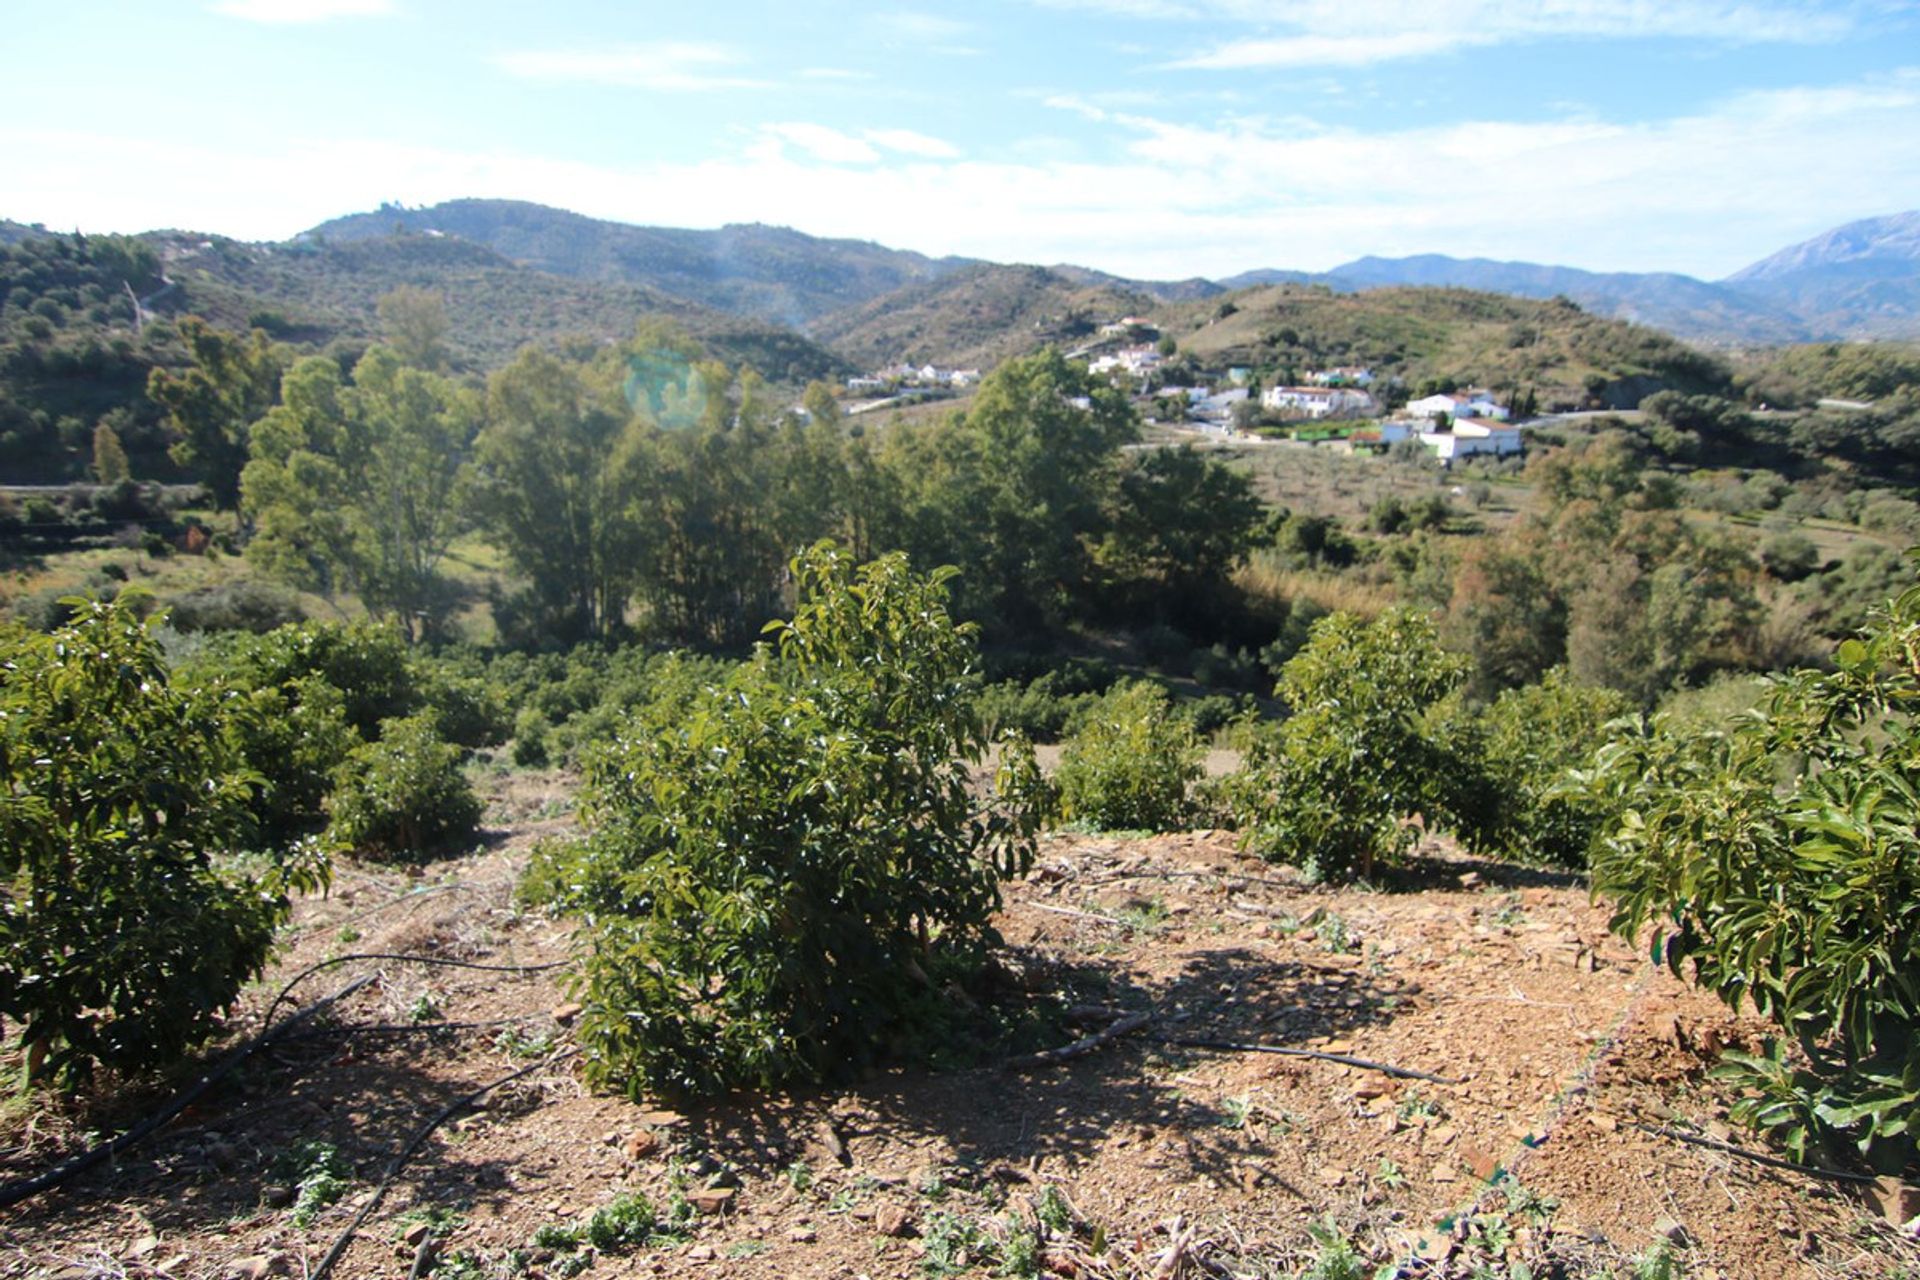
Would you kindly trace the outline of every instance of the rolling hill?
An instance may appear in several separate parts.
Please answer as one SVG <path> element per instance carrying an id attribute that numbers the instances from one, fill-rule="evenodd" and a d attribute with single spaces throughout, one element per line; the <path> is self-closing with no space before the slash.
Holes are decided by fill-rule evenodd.
<path id="1" fill-rule="evenodd" d="M 804 331 L 815 318 L 912 285 L 932 280 L 969 264 L 963 259 L 936 259 L 863 241 L 819 239 L 788 228 L 751 224 L 701 230 L 640 226 L 606 221 L 523 201 L 467 199 L 416 209 L 393 206 L 323 222 L 297 239 L 330 244 L 379 240 L 401 235 L 456 237 L 489 248 L 515 263 L 557 275 L 654 289 L 715 308 Z"/>
<path id="2" fill-rule="evenodd" d="M 1652 391 L 1669 388 L 1691 391 L 1724 390 L 1728 372 L 1712 358 L 1657 330 L 1590 313 L 1568 300 L 1535 300 L 1460 289 L 1428 287 L 1389 287 L 1342 293 L 1323 285 L 1281 284 L 1255 287 L 1209 302 L 1160 309 L 1158 317 L 1182 350 L 1206 366 L 1241 365 L 1267 371 L 1270 380 L 1291 381 L 1309 368 L 1356 362 L 1402 378 L 1410 389 L 1434 378 L 1506 389 L 1532 388 L 1543 407 L 1576 406 L 1596 400 L 1614 407 L 1630 407 Z"/>
<path id="3" fill-rule="evenodd" d="M 812 328 L 819 341 L 865 367 L 875 368 L 901 361 L 983 369 L 1046 345 L 1070 347 L 1091 339 L 1101 323 L 1129 313 L 1150 311 L 1158 304 L 1151 295 L 1111 284 L 1085 282 L 1043 267 L 979 265 L 958 270 L 932 282 L 912 286 L 818 320 Z"/>

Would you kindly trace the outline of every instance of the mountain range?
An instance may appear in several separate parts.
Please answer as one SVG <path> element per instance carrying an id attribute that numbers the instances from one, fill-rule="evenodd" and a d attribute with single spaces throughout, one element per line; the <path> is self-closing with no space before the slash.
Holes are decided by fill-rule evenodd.
<path id="1" fill-rule="evenodd" d="M 1037 294 L 1033 267 L 1007 268 L 1022 274 L 995 283 L 986 277 L 995 264 L 955 257 L 937 258 L 862 241 L 821 239 L 779 226 L 733 225 L 707 231 L 628 225 L 520 201 L 468 199 L 415 209 L 392 205 L 322 223 L 297 240 L 333 244 L 411 235 L 451 236 L 488 247 L 513 262 L 556 275 L 649 288 L 724 312 L 784 325 L 821 339 L 854 334 L 863 316 L 882 325 L 871 341 L 912 347 L 912 321 L 879 314 L 871 304 L 896 295 L 905 310 L 938 306 L 944 289 L 955 290 L 955 304 L 1024 324 Z M 1600 273 L 1558 266 L 1427 255 L 1392 259 L 1367 256 L 1320 274 L 1268 267 L 1217 280 L 1139 281 L 1067 264 L 1048 268 L 1053 314 L 1072 309 L 1075 293 L 1127 294 L 1162 302 L 1190 302 L 1271 283 L 1318 284 L 1342 292 L 1401 286 L 1448 286 L 1538 298 L 1566 297 L 1590 312 L 1652 326 L 1687 340 L 1721 346 L 1752 346 L 1811 341 L 1920 338 L 1920 210 L 1851 223 L 1787 248 L 1717 282 L 1671 273 Z"/>

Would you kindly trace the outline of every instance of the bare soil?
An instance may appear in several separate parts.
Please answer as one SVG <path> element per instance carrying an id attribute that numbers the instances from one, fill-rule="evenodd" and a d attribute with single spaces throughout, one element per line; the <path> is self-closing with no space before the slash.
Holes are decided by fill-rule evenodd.
<path id="1" fill-rule="evenodd" d="M 378 979 L 296 1037 L 276 1044 L 148 1142 L 69 1184 L 0 1214 L 0 1276 L 308 1278 L 423 1123 L 467 1092 L 525 1066 L 534 1070 L 433 1130 L 347 1246 L 334 1277 L 558 1276 L 897 1277 L 1014 1271 L 1024 1241 L 1041 1275 L 1099 1277 L 1289 1276 L 1330 1255 L 1308 1228 L 1352 1238 L 1367 1268 L 1397 1262 L 1409 1276 L 1630 1275 L 1664 1239 L 1688 1278 L 1907 1276 L 1920 1266 L 1920 1245 L 1883 1221 L 1850 1187 L 1655 1135 L 1659 1128 L 1750 1146 L 1705 1074 L 1718 1047 L 1755 1043 L 1765 1028 L 1690 989 L 1608 934 L 1605 915 L 1575 878 L 1471 863 L 1436 845 L 1387 890 L 1321 889 L 1238 853 L 1228 832 L 1143 838 L 1054 837 L 1030 877 L 1009 887 L 1001 923 L 1013 975 L 1083 1006 L 1061 1044 L 1144 1010 L 1147 1024 L 1054 1066 L 886 1071 L 845 1090 L 801 1089 L 680 1110 L 587 1092 L 565 1053 L 572 1010 L 557 972 L 518 974 L 361 959 L 312 975 L 293 990 L 302 1007 L 370 972 Z M 235 1039 L 253 1031 L 287 978 L 330 956 L 375 951 L 520 966 L 567 959 L 568 926 L 514 909 L 510 891 L 534 839 L 569 829 L 565 780 L 513 773 L 495 779 L 487 847 L 421 871 L 347 866 L 329 896 L 302 902 L 281 958 L 234 1015 Z M 156 1108 L 165 1089 L 93 1097 L 67 1113 L 14 1111 L 0 1177 L 27 1177 Z M 610 1250 L 535 1245 L 539 1229 L 576 1223 L 629 1191 L 686 1217 L 646 1244 Z M 351 1168 L 339 1199 L 296 1226 L 300 1144 L 332 1144 Z M 1457 1081 L 1407 1080 L 1361 1066 L 1180 1042 L 1276 1046 L 1344 1055 Z"/>

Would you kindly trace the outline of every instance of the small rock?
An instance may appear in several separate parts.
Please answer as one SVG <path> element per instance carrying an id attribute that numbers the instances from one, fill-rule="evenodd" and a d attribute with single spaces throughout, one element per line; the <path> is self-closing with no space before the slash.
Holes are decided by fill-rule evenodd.
<path id="1" fill-rule="evenodd" d="M 1469 1145 L 1462 1148 L 1461 1159 L 1466 1169 L 1482 1182 L 1492 1182 L 1499 1168 L 1496 1158 L 1478 1147 Z"/>
<path id="2" fill-rule="evenodd" d="M 562 1025 L 569 1025 L 577 1019 L 584 1011 L 584 1006 L 577 1002 L 568 1002 L 557 1006 L 551 1010 L 551 1015 L 556 1022 Z"/>
<path id="3" fill-rule="evenodd" d="M 710 1262 L 717 1256 L 715 1250 L 709 1245 L 696 1245 L 688 1250 L 686 1255 L 689 1260 L 695 1262 Z"/>
<path id="4" fill-rule="evenodd" d="M 293 1192 L 290 1187 L 279 1184 L 269 1184 L 262 1187 L 261 1202 L 270 1209 L 284 1208 L 291 1204 L 293 1199 Z"/>
<path id="5" fill-rule="evenodd" d="M 1483 882 L 1483 878 L 1476 872 L 1469 871 L 1459 876 L 1456 880 L 1462 888 L 1471 889 L 1479 887 Z"/>
<path id="6" fill-rule="evenodd" d="M 625 1154 L 629 1160 L 637 1162 L 646 1158 L 658 1150 L 661 1144 L 658 1134 L 652 1130 L 643 1128 L 637 1131 L 628 1138 L 625 1147 Z"/>
<path id="7" fill-rule="evenodd" d="M 850 1165 L 852 1161 L 845 1141 L 831 1122 L 824 1119 L 817 1128 L 822 1141 L 835 1160 L 843 1165 Z"/>
<path id="8" fill-rule="evenodd" d="M 1385 1096 L 1391 1092 L 1391 1086 L 1384 1080 L 1375 1077 L 1363 1080 L 1355 1086 L 1352 1095 L 1356 1100 L 1373 1100 Z"/>
<path id="9" fill-rule="evenodd" d="M 1902 1227 L 1920 1216 L 1920 1188 L 1891 1176 L 1883 1176 L 1866 1188 L 1866 1195 L 1869 1202 L 1882 1217 L 1896 1227 Z"/>
<path id="10" fill-rule="evenodd" d="M 710 1187 L 693 1191 L 687 1195 L 687 1200 L 698 1212 L 708 1215 L 715 1215 L 724 1212 L 732 1203 L 737 1193 L 736 1188 L 730 1187 Z"/>
<path id="11" fill-rule="evenodd" d="M 799 1243 L 811 1243 L 817 1239 L 817 1232 L 811 1227 L 796 1227 L 789 1230 L 787 1234 L 787 1239 L 792 1242 Z"/>
<path id="12" fill-rule="evenodd" d="M 237 1280 L 262 1280 L 285 1269 L 285 1254 L 277 1253 L 253 1255 L 242 1259 L 235 1263 L 230 1274 Z"/>
<path id="13" fill-rule="evenodd" d="M 1443 1162 L 1433 1169 L 1431 1177 L 1435 1183 L 1444 1184 L 1450 1184 L 1457 1181 L 1457 1175 L 1450 1164 Z"/>
<path id="14" fill-rule="evenodd" d="M 1609 1114 L 1597 1113 L 1589 1113 L 1587 1117 L 1588 1123 L 1601 1132 L 1610 1133 L 1616 1132 L 1618 1128 L 1618 1120 Z"/>
<path id="15" fill-rule="evenodd" d="M 417 1247 L 431 1235 L 432 1229 L 430 1225 L 424 1222 L 416 1222 L 407 1228 L 402 1237 L 404 1243 L 411 1247 Z"/>
<path id="16" fill-rule="evenodd" d="M 641 1113 L 637 1120 L 642 1124 L 655 1129 L 671 1128 L 685 1123 L 685 1117 L 680 1113 L 669 1110 L 652 1110 Z"/>
<path id="17" fill-rule="evenodd" d="M 1317 1171 L 1316 1176 L 1321 1183 L 1329 1187 L 1339 1187 L 1346 1181 L 1347 1175 L 1345 1171 L 1331 1168 L 1324 1168 Z"/>
<path id="18" fill-rule="evenodd" d="M 914 1233 L 914 1225 L 911 1216 L 905 1208 L 897 1204 L 887 1203 L 876 1207 L 873 1220 L 875 1229 L 880 1235 L 893 1238 L 904 1238 Z"/>
<path id="19" fill-rule="evenodd" d="M 143 1258 L 157 1250 L 160 1242 L 157 1236 L 149 1234 L 134 1242 L 128 1251 L 126 1256 L 130 1258 Z"/>
<path id="20" fill-rule="evenodd" d="M 1654 1223 L 1654 1231 L 1656 1235 L 1663 1238 L 1678 1247 L 1689 1247 L 1693 1242 L 1692 1237 L 1685 1226 L 1677 1220 L 1669 1217 L 1663 1217 Z"/>

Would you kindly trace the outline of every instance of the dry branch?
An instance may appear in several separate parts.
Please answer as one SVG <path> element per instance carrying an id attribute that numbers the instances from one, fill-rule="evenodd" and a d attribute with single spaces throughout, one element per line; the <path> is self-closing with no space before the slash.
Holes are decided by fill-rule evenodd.
<path id="1" fill-rule="evenodd" d="M 1141 1011 L 1118 1019 L 1100 1031 L 1065 1046 L 1022 1057 L 1009 1063 L 1009 1069 L 1026 1070 L 1047 1067 L 1082 1056 L 1147 1025 L 1155 1017 L 1151 1011 Z"/>

